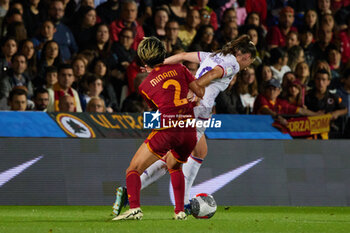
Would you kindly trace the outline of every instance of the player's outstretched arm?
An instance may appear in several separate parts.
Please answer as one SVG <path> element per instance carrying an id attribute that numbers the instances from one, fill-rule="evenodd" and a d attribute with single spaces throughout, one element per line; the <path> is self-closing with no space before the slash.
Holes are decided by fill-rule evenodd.
<path id="1" fill-rule="evenodd" d="M 186 61 L 200 64 L 200 61 L 198 57 L 198 52 L 182 52 L 169 57 L 164 60 L 164 64 L 175 64 L 180 63 L 184 61 Z"/>
<path id="2" fill-rule="evenodd" d="M 215 66 L 214 68 L 206 73 L 198 79 L 196 80 L 200 86 L 204 87 L 208 86 L 211 82 L 212 81 L 216 79 L 220 79 L 223 75 L 223 71 L 222 67 L 218 66 Z"/>
<path id="3" fill-rule="evenodd" d="M 189 84 L 189 88 L 197 97 L 202 98 L 203 98 L 203 97 L 205 93 L 205 87 L 199 85 L 198 83 L 198 79 L 194 81 L 193 81 Z"/>

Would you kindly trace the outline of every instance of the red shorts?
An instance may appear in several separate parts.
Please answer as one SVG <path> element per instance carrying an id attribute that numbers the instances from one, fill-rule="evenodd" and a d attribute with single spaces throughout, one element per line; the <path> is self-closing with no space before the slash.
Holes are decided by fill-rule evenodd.
<path id="1" fill-rule="evenodd" d="M 153 130 L 145 141 L 144 141 L 148 147 L 150 151 L 156 155 L 157 157 L 161 158 L 166 155 L 168 151 L 171 151 L 176 160 L 181 163 L 185 163 L 193 150 L 197 142 L 196 128 L 169 128 L 171 129 L 157 130 Z"/>

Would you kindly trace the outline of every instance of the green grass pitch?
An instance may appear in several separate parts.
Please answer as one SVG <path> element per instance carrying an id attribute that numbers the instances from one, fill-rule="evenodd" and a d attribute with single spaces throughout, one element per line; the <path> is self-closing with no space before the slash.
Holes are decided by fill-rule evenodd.
<path id="1" fill-rule="evenodd" d="M 173 207 L 167 206 L 146 206 L 142 207 L 144 214 L 142 221 L 111 221 L 111 206 L 0 206 L 0 233 L 38 233 L 42 232 L 47 233 L 75 233 L 110 232 L 118 233 L 131 232 L 143 233 L 170 232 L 189 233 L 196 232 L 264 233 L 350 233 L 350 207 L 231 207 L 224 207 L 220 206 L 212 219 L 206 220 L 199 220 L 190 216 L 187 221 L 175 221 L 171 219 L 173 214 Z"/>

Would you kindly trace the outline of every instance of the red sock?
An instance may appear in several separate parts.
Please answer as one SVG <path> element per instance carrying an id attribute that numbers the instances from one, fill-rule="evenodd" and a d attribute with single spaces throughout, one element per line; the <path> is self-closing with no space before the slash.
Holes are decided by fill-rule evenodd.
<path id="1" fill-rule="evenodd" d="M 177 170 L 170 169 L 169 172 L 171 177 L 171 181 L 173 188 L 175 200 L 175 212 L 176 214 L 182 211 L 184 211 L 184 198 L 185 182 L 183 173 L 181 169 Z"/>
<path id="2" fill-rule="evenodd" d="M 141 184 L 140 175 L 137 171 L 133 170 L 133 171 L 128 172 L 126 176 L 126 180 L 127 190 L 130 207 L 131 209 L 140 207 L 140 196 Z"/>

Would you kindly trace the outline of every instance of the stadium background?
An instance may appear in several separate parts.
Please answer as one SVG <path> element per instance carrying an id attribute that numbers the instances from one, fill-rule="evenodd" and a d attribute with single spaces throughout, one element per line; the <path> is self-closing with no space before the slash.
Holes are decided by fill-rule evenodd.
<path id="1" fill-rule="evenodd" d="M 194 185 L 204 182 L 257 160 L 262 160 L 213 194 L 219 205 L 270 205 L 299 206 L 350 206 L 350 158 L 348 152 L 348 144 L 347 140 L 327 141 L 289 140 L 208 140 L 209 154 L 200 171 Z M 1 173 L 43 155 L 43 157 L 12 179 L 0 186 L 0 205 L 112 205 L 114 198 L 114 188 L 125 183 L 125 170 L 134 152 L 143 140 L 139 139 L 65 139 L 43 138 L 3 138 L 0 142 L 0 155 L 1 159 L 0 168 Z M 161 180 L 142 191 L 142 204 L 147 205 L 171 205 L 169 197 L 169 176 L 165 176 Z"/>

